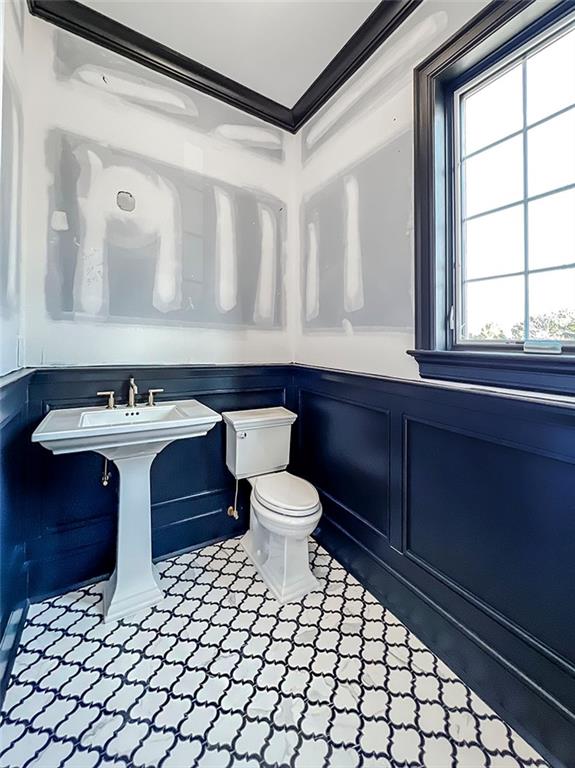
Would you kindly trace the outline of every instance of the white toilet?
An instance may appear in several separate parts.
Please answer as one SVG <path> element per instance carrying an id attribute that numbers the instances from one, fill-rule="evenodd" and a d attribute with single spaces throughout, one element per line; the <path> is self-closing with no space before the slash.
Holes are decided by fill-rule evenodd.
<path id="1" fill-rule="evenodd" d="M 308 482 L 285 471 L 289 461 L 291 426 L 297 417 L 283 406 L 222 413 L 226 426 L 226 460 L 228 468 L 237 479 L 247 478 L 252 486 L 250 501 L 250 528 L 242 540 L 242 545 L 268 587 L 279 601 L 283 603 L 299 600 L 307 593 L 320 587 L 309 565 L 308 538 L 318 524 L 322 510 L 317 490 Z"/>

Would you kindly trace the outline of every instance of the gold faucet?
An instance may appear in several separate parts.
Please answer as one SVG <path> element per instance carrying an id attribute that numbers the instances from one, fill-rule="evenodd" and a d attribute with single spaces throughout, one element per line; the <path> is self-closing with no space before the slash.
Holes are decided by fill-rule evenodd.
<path id="1" fill-rule="evenodd" d="M 115 391 L 100 391 L 96 392 L 97 396 L 106 396 L 108 399 L 107 409 L 115 409 Z"/>
<path id="2" fill-rule="evenodd" d="M 155 406 L 156 404 L 154 395 L 165 392 L 163 388 L 158 388 L 156 389 L 149 389 L 148 392 L 148 406 Z"/>
<path id="3" fill-rule="evenodd" d="M 136 405 L 136 397 L 138 393 L 138 388 L 135 382 L 134 377 L 130 377 L 129 381 L 128 402 L 128 407 L 133 409 Z"/>

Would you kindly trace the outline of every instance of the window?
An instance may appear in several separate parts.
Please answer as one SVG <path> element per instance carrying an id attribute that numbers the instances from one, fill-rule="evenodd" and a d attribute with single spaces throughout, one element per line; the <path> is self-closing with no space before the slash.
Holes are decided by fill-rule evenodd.
<path id="1" fill-rule="evenodd" d="M 575 22 L 533 44 L 518 56 L 456 92 L 454 100 L 455 200 L 456 239 L 455 252 L 455 343 L 489 345 L 495 342 L 536 348 L 539 341 L 552 341 L 568 345 L 575 345 Z"/>
<path id="2" fill-rule="evenodd" d="M 575 4 L 569 0 L 543 4 L 532 0 L 493 2 L 415 70 L 415 135 L 416 349 L 409 353 L 418 360 L 422 376 L 575 394 Z"/>

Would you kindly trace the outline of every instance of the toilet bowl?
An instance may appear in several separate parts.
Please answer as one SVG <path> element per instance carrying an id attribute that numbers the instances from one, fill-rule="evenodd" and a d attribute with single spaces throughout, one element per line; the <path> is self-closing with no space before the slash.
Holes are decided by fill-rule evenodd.
<path id="1" fill-rule="evenodd" d="M 309 566 L 308 538 L 318 524 L 322 510 L 317 490 L 309 482 L 286 471 L 290 457 L 291 428 L 298 415 L 281 406 L 222 413 L 226 428 L 226 464 L 236 480 L 247 479 L 251 485 L 249 530 L 242 539 L 243 547 L 265 583 L 279 601 L 283 603 L 299 600 L 310 591 L 317 589 L 319 585 Z"/>
<path id="2" fill-rule="evenodd" d="M 284 471 L 248 478 L 252 488 L 250 499 L 250 528 L 241 541 L 243 547 L 267 586 L 281 603 L 297 601 L 309 592 L 319 588 L 319 583 L 311 571 L 309 564 L 308 538 L 319 522 L 322 510 L 317 490 L 309 482 L 288 472 Z"/>

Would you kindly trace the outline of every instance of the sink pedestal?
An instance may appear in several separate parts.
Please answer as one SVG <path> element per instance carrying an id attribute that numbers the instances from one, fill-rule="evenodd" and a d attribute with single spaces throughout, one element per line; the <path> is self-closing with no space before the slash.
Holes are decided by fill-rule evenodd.
<path id="1" fill-rule="evenodd" d="M 104 621 L 108 622 L 124 618 L 159 603 L 164 597 L 158 572 L 152 561 L 151 525 L 150 471 L 153 460 L 166 443 L 145 446 L 145 452 L 135 454 L 132 446 L 129 456 L 122 455 L 126 451 L 118 448 L 99 451 L 117 466 L 119 474 L 119 499 L 116 567 L 110 579 L 104 586 Z"/>
<path id="2" fill-rule="evenodd" d="M 112 576 L 104 587 L 104 622 L 120 619 L 159 603 L 164 597 L 158 573 L 152 562 L 150 473 L 154 457 L 174 441 L 205 436 L 221 419 L 221 415 L 194 399 L 163 402 L 155 407 L 138 405 L 115 408 L 96 407 L 55 409 L 47 414 L 32 435 L 32 441 L 40 444 L 55 454 L 79 453 L 85 451 L 95 451 L 116 464 L 120 476 L 116 567 Z"/>

